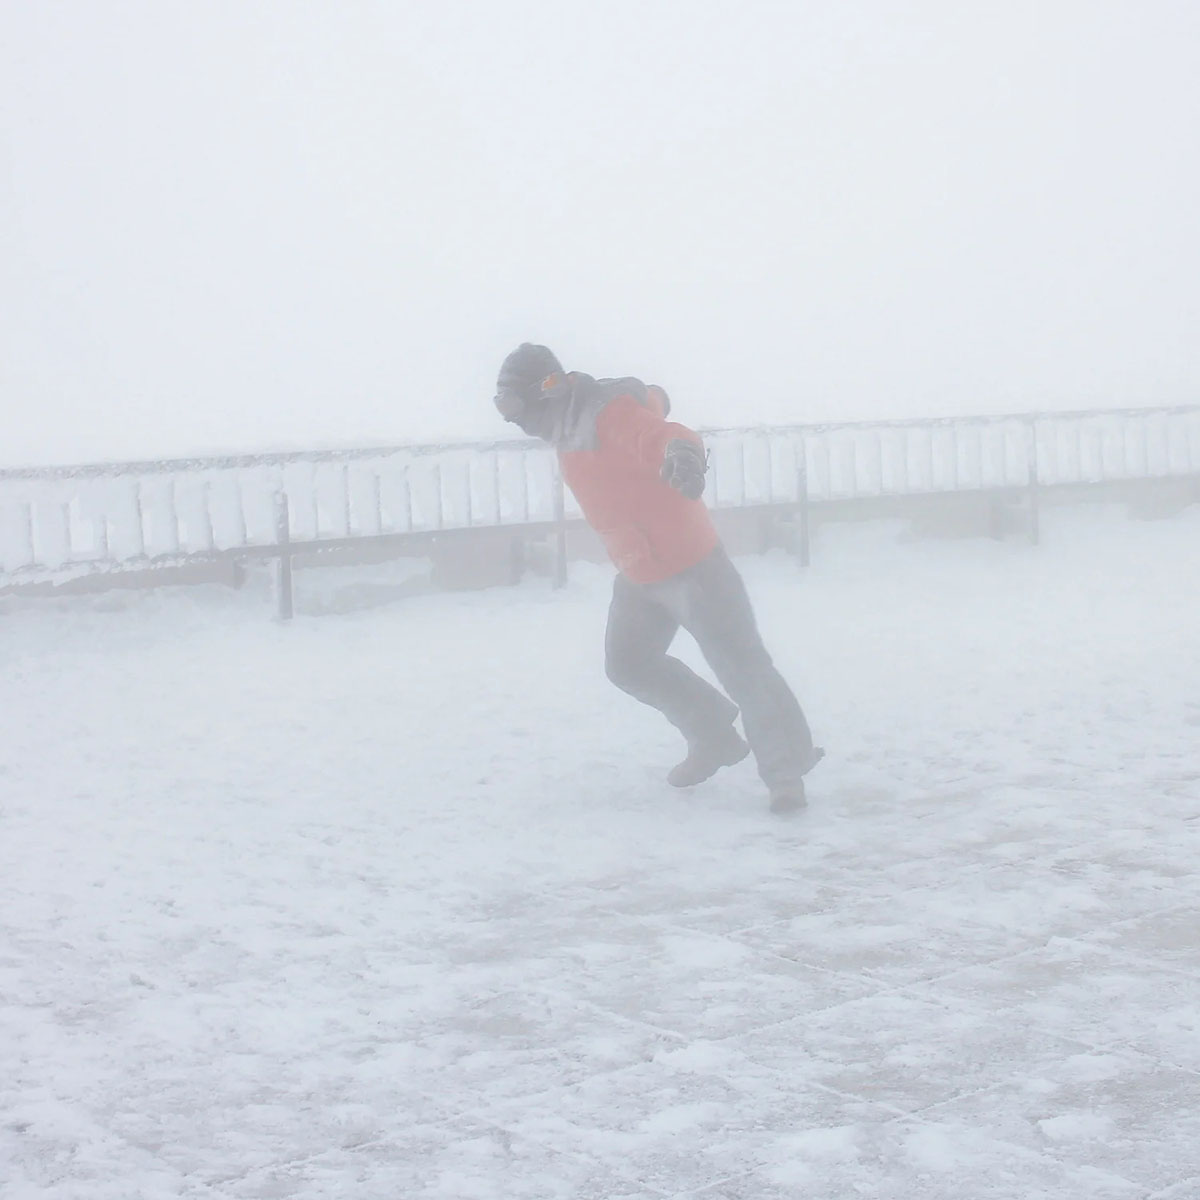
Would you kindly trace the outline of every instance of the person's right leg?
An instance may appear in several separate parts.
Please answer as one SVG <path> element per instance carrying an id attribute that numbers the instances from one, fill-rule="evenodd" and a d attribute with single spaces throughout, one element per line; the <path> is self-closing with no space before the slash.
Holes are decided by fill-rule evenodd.
<path id="1" fill-rule="evenodd" d="M 742 578 L 724 550 L 719 547 L 710 557 L 686 574 L 686 604 L 682 622 L 693 635 L 723 688 L 740 707 L 746 734 L 754 752 L 761 776 L 781 810 L 803 802 L 803 778 L 823 754 L 814 748 L 808 724 L 796 697 L 774 665 L 762 641 Z"/>
<path id="2" fill-rule="evenodd" d="M 607 676 L 616 686 L 639 701 L 659 710 L 684 735 L 690 749 L 705 748 L 705 762 L 693 761 L 692 753 L 668 778 L 678 787 L 700 782 L 720 768 L 742 758 L 748 750 L 732 725 L 738 714 L 737 705 L 667 652 L 680 624 L 677 618 L 648 587 L 632 583 L 619 574 L 614 584 L 605 642 Z"/>

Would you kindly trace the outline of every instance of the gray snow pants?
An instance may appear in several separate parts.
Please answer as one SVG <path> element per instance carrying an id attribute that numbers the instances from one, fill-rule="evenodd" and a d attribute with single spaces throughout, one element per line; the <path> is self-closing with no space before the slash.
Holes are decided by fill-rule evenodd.
<path id="1" fill-rule="evenodd" d="M 770 790 L 783 790 L 798 783 L 812 763 L 813 739 L 800 705 L 764 647 L 743 580 L 723 547 L 719 546 L 704 561 L 678 575 L 659 583 L 635 584 L 619 574 L 615 582 L 606 635 L 606 671 L 609 679 L 630 696 L 661 711 L 693 746 L 725 731 L 741 711 L 745 732 L 764 782 Z M 692 634 L 727 697 L 666 652 L 681 626 Z"/>

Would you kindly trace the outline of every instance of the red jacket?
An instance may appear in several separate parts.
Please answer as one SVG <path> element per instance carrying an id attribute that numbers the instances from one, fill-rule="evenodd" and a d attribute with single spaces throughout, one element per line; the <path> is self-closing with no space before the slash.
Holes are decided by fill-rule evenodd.
<path id="1" fill-rule="evenodd" d="M 700 437 L 687 427 L 665 420 L 662 391 L 633 380 L 594 380 L 586 376 L 573 375 L 575 397 L 586 402 L 572 407 L 587 426 L 582 438 L 576 429 L 559 443 L 559 459 L 564 479 L 574 494 L 588 523 L 602 536 L 612 561 L 625 576 L 637 583 L 652 583 L 674 576 L 703 560 L 717 547 L 718 536 L 703 500 L 690 500 L 659 478 L 667 444 L 678 437 L 700 443 Z"/>

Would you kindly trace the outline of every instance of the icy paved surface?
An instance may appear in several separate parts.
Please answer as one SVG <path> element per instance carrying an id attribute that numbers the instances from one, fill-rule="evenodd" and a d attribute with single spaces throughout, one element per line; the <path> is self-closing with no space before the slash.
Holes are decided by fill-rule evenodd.
<path id="1" fill-rule="evenodd" d="M 559 597 L 535 583 L 516 591 L 413 599 L 381 609 L 274 626 L 257 596 L 177 593 L 1 608 L 0 904 L 0 1191 L 6 1199 L 301 1198 L 844 1200 L 1194 1200 L 1200 1193 L 1200 520 L 1134 524 L 1113 516 L 1057 516 L 1042 549 L 978 542 L 898 545 L 878 532 L 845 533 L 802 583 L 786 560 L 744 562 L 767 637 L 831 754 L 812 779 L 810 812 L 787 824 L 768 817 L 749 763 L 685 797 L 657 782 L 676 751 L 670 732 L 607 687 L 598 668 L 606 575 L 586 571 Z"/>

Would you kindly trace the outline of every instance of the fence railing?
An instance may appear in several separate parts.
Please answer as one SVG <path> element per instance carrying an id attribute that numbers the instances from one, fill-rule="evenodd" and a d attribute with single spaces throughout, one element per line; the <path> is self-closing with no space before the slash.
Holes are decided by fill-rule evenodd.
<path id="1" fill-rule="evenodd" d="M 538 442 L 506 441 L 234 456 L 45 468 L 0 469 L 0 586 L 223 557 L 279 556 L 282 502 L 290 549 L 366 539 L 420 537 L 480 528 L 562 528 L 579 515 L 571 496 L 563 490 L 553 454 Z M 1026 489 L 1200 474 L 1200 406 L 710 430 L 704 433 L 712 455 L 707 500 L 715 508 L 806 505 L 873 497 Z"/>

